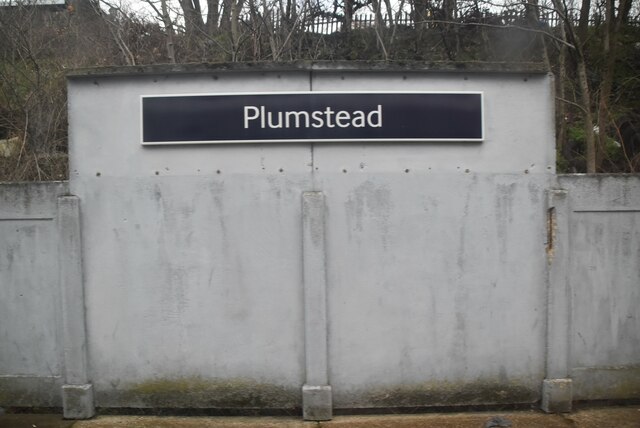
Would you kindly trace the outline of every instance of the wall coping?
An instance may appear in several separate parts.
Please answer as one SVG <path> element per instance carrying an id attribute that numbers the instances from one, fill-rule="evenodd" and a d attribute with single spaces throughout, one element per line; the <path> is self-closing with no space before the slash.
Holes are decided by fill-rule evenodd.
<path id="1" fill-rule="evenodd" d="M 129 77 L 136 76 L 177 74 L 191 75 L 217 73 L 266 72 L 342 72 L 365 73 L 369 72 L 424 73 L 481 73 L 518 74 L 548 74 L 548 68 L 542 63 L 520 62 L 438 62 L 416 61 L 296 61 L 292 62 L 256 62 L 168 64 L 132 66 L 122 66 L 91 68 L 83 68 L 70 71 L 67 75 L 67 79 L 76 79 L 100 77 L 123 76 Z"/>

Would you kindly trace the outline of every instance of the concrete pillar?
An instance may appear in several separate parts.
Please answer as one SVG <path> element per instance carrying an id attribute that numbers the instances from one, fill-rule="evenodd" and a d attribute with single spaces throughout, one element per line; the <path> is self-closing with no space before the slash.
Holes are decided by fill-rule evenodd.
<path id="1" fill-rule="evenodd" d="M 303 419 L 313 421 L 330 420 L 332 416 L 332 393 L 328 378 L 327 305 L 325 230 L 325 200 L 322 192 L 304 192 L 302 196 L 303 252 L 303 278 L 304 296 L 306 381 L 302 389 L 303 409 Z"/>
<path id="2" fill-rule="evenodd" d="M 542 388 L 542 409 L 548 413 L 570 412 L 572 405 L 572 382 L 569 378 L 569 356 L 571 304 L 571 299 L 568 275 L 570 251 L 569 242 L 569 218 L 570 212 L 568 192 L 564 190 L 550 190 L 547 195 L 548 224 L 547 237 L 548 276 L 547 289 L 546 373 Z"/>
<path id="3" fill-rule="evenodd" d="M 58 228 L 59 282 L 61 287 L 62 305 L 62 332 L 64 356 L 64 385 L 62 386 L 63 412 L 64 417 L 70 419 L 85 419 L 94 416 L 95 412 L 93 394 L 93 388 L 88 378 L 84 291 L 83 282 L 80 216 L 80 202 L 77 196 L 63 196 L 58 198 Z"/>

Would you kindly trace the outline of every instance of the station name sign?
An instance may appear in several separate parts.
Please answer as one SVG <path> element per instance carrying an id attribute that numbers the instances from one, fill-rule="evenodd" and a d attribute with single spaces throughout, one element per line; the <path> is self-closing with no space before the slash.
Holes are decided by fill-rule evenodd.
<path id="1" fill-rule="evenodd" d="M 234 143 L 267 143 L 313 141 L 321 142 L 380 141 L 478 141 L 484 140 L 482 92 L 296 92 L 292 93 L 272 93 L 148 96 L 141 97 L 142 125 L 142 145 Z"/>

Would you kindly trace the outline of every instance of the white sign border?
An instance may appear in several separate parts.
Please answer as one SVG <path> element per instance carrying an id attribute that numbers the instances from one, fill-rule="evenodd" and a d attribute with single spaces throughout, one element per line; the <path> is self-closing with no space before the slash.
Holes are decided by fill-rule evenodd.
<path id="1" fill-rule="evenodd" d="M 313 142 L 324 143 L 346 143 L 369 142 L 377 143 L 392 142 L 477 142 L 484 142 L 486 138 L 485 131 L 485 116 L 484 91 L 280 91 L 273 92 L 254 92 L 202 93 L 164 94 L 140 95 L 140 141 L 142 146 L 192 145 L 219 144 L 263 144 L 284 143 L 289 144 Z M 304 139 L 270 139 L 248 140 L 214 140 L 190 141 L 144 142 L 143 131 L 143 99 L 148 98 L 218 96 L 229 96 L 294 95 L 312 95 L 314 94 L 351 94 L 355 95 L 362 94 L 479 94 L 481 98 L 481 137 L 465 139 L 459 138 L 371 138 L 349 139 L 316 139 L 312 138 Z"/>

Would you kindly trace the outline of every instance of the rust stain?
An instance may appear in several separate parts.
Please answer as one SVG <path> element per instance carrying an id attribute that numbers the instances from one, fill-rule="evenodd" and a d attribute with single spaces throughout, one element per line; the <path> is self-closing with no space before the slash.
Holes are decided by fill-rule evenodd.
<path id="1" fill-rule="evenodd" d="M 546 251 L 548 263 L 552 264 L 555 252 L 555 243 L 557 231 L 557 222 L 556 211 L 555 207 L 550 207 L 547 212 L 547 240 Z"/>

